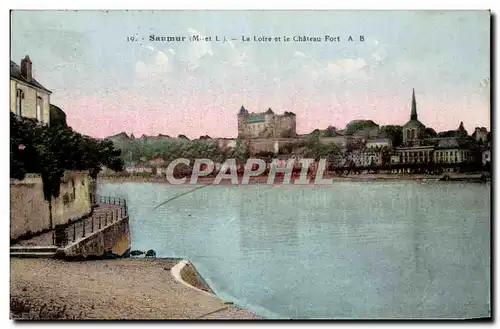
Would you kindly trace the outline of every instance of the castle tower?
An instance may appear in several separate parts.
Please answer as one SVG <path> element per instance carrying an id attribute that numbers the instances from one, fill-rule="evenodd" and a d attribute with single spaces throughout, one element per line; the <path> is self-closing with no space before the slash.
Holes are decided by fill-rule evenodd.
<path id="1" fill-rule="evenodd" d="M 268 110 L 264 113 L 265 121 L 266 136 L 264 137 L 275 137 L 276 133 L 275 128 L 275 114 L 270 107 Z"/>
<path id="2" fill-rule="evenodd" d="M 245 109 L 243 105 L 242 105 L 239 111 L 237 116 L 238 118 L 238 138 L 244 138 L 245 134 L 245 130 L 247 118 L 249 114 L 247 110 Z"/>

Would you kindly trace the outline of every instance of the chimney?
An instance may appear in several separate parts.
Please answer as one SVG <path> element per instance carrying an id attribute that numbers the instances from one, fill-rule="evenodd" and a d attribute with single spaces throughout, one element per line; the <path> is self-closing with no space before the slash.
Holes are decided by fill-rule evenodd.
<path id="1" fill-rule="evenodd" d="M 24 59 L 21 60 L 21 71 L 22 75 L 27 81 L 31 81 L 32 79 L 32 63 L 28 55 L 26 55 Z"/>

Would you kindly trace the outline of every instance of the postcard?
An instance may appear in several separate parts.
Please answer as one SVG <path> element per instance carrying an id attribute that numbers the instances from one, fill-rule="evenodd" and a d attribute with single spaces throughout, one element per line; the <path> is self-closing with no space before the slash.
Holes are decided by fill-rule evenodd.
<path id="1" fill-rule="evenodd" d="M 490 84 L 491 11 L 415 11 L 113 10 L 12 10 L 11 17 L 10 80 L 10 315 L 12 320 L 275 320 L 436 320 L 491 319 L 491 182 L 492 137 Z"/>

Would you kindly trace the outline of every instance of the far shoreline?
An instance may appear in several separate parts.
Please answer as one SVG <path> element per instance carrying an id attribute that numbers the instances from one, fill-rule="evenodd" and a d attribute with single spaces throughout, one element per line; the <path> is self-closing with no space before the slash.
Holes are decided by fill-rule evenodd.
<path id="1" fill-rule="evenodd" d="M 308 176 L 309 183 L 305 184 L 297 184 L 293 183 L 300 177 L 292 177 L 289 184 L 283 184 L 283 178 L 277 176 L 272 184 L 268 184 L 268 176 L 266 175 L 251 177 L 249 179 L 248 184 L 242 184 L 242 175 L 238 175 L 238 184 L 233 184 L 229 178 L 222 179 L 221 183 L 214 184 L 215 176 L 211 176 L 199 177 L 194 184 L 190 183 L 190 177 L 188 176 L 183 184 L 172 184 L 166 177 L 150 176 L 138 176 L 100 176 L 96 179 L 98 183 L 153 183 L 177 186 L 204 185 L 210 184 L 214 185 L 257 185 L 261 184 L 266 185 L 294 185 L 299 186 L 322 185 L 329 185 L 322 183 L 315 183 L 315 178 L 309 175 Z M 366 174 L 343 176 L 325 174 L 322 179 L 330 179 L 332 183 L 339 182 L 377 182 L 384 181 L 388 182 L 393 181 L 419 181 L 426 182 L 433 181 L 438 182 L 445 174 L 432 175 L 428 174 Z M 475 183 L 481 175 L 480 174 L 461 174 L 466 178 L 449 182 Z"/>

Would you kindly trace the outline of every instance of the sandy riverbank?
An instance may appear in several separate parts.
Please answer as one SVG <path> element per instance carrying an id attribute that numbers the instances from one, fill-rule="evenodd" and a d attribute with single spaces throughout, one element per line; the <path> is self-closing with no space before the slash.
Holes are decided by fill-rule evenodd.
<path id="1" fill-rule="evenodd" d="M 376 181 L 404 181 L 439 180 L 443 175 L 419 175 L 415 174 L 411 175 L 391 174 L 362 174 L 360 175 L 339 176 L 333 175 L 324 175 L 322 179 L 330 179 L 334 182 L 338 182 L 361 181 L 365 182 Z M 124 183 L 129 182 L 152 183 L 156 183 L 173 185 L 166 178 L 158 177 L 151 177 L 131 176 L 125 177 L 110 176 L 106 177 L 99 177 L 97 182 L 108 183 Z M 248 184 L 268 184 L 268 176 L 259 176 L 257 177 L 250 177 Z M 215 177 L 201 177 L 196 180 L 196 184 L 202 185 L 207 184 L 213 184 Z M 217 185 L 231 185 L 232 183 L 230 179 L 224 179 Z M 283 177 L 276 177 L 273 184 L 283 184 Z M 309 184 L 312 185 L 316 184 L 314 178 L 308 176 Z M 294 184 L 298 177 L 292 177 L 290 184 Z M 189 177 L 185 183 L 177 186 L 190 185 Z M 238 177 L 238 184 L 241 184 L 242 177 Z"/>
<path id="2" fill-rule="evenodd" d="M 227 304 L 215 297 L 199 292 L 176 281 L 169 270 L 179 261 L 167 260 L 126 259 L 80 262 L 67 262 L 50 259 L 23 259 L 11 258 L 11 318 L 38 319 L 87 319 L 100 320 L 139 319 L 143 320 L 156 319 L 259 319 L 256 315 L 232 305 Z M 189 281 L 191 277 L 182 275 L 185 281 Z"/>

